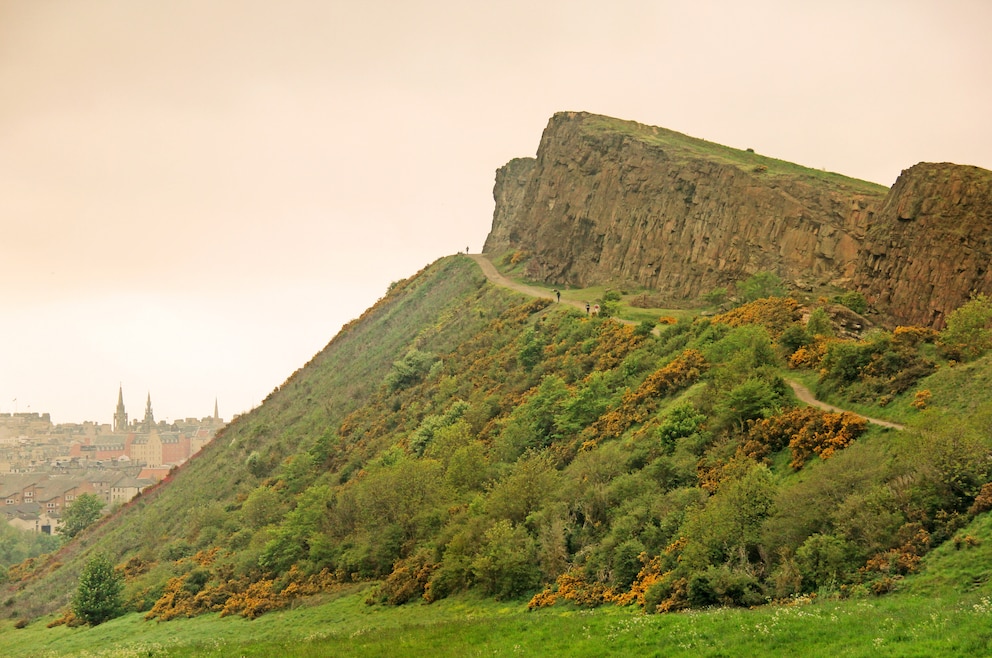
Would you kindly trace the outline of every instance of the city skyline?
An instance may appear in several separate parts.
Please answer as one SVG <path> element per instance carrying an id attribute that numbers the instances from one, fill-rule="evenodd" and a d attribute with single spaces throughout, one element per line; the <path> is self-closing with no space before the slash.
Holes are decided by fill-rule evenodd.
<path id="1" fill-rule="evenodd" d="M 121 426 L 117 423 L 119 413 L 123 410 L 126 418 L 130 415 L 125 413 L 127 405 L 124 401 L 124 388 L 122 383 L 118 388 L 118 401 L 114 411 L 110 412 L 111 418 L 110 422 L 97 418 L 85 418 L 73 421 L 66 421 L 52 424 L 81 424 L 90 422 L 102 425 L 110 425 L 116 433 Z M 163 416 L 159 420 L 170 422 L 182 420 L 211 418 L 215 420 L 223 420 L 219 413 L 219 400 L 215 398 L 213 404 L 213 409 L 211 413 L 206 415 L 192 415 L 188 414 L 172 417 Z M 16 408 L 12 411 L 5 411 L 0 405 L 0 415 L 11 415 L 18 416 L 22 415 L 52 416 L 52 410 L 35 410 L 29 408 L 21 411 Z M 147 417 L 142 419 L 132 418 L 124 423 L 126 427 L 146 422 Z M 146 404 L 151 406 L 151 390 L 146 392 Z M 12 399 L 12 403 L 17 401 Z"/>

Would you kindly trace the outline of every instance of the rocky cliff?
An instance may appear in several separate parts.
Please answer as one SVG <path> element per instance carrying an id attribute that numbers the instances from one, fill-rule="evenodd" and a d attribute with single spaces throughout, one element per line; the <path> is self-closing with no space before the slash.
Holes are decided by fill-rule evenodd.
<path id="1" fill-rule="evenodd" d="M 980 183 L 989 172 L 971 167 L 908 179 L 893 189 L 707 142 L 660 128 L 583 113 L 556 113 L 544 131 L 536 158 L 518 158 L 499 170 L 494 191 L 496 209 L 484 252 L 495 257 L 510 251 L 526 253 L 528 276 L 551 284 L 582 286 L 606 284 L 649 288 L 673 299 L 694 298 L 714 288 L 731 284 L 768 269 L 799 289 L 828 284 L 864 290 L 883 312 L 904 323 L 939 324 L 949 307 L 940 297 L 957 306 L 974 288 L 988 289 L 988 271 L 978 265 L 991 254 L 986 233 L 976 227 L 989 224 L 988 186 Z M 969 230 L 953 243 L 930 232 L 950 210 L 948 217 L 968 217 Z M 967 277 L 940 248 L 956 249 L 968 247 Z M 926 274 L 926 269 L 941 262 L 937 280 Z M 922 165 L 921 171 L 946 171 Z"/>
<path id="2" fill-rule="evenodd" d="M 992 171 L 964 165 L 921 163 L 902 172 L 881 206 L 865 237 L 853 283 L 889 323 L 918 324 L 941 328 L 948 313 L 967 301 L 972 294 L 979 292 L 992 293 Z"/>
<path id="3" fill-rule="evenodd" d="M 582 113 L 558 113 L 549 121 L 535 160 L 513 162 L 499 171 L 495 194 L 497 201 L 492 230 L 484 251 L 495 255 L 511 249 L 527 251 L 529 275 L 543 281 L 581 286 L 604 282 L 647 287 L 677 298 L 689 298 L 764 270 L 772 270 L 798 285 L 843 281 L 854 275 L 860 243 L 874 211 L 883 199 L 885 188 L 698 140 L 659 128 Z"/>

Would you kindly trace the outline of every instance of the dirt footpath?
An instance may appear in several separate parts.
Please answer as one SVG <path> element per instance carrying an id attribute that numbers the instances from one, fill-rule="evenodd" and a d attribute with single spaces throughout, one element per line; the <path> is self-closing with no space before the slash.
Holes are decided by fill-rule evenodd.
<path id="1" fill-rule="evenodd" d="M 479 254 L 466 254 L 478 264 L 489 281 L 497 285 L 511 289 L 530 296 L 555 300 L 554 294 L 547 290 L 518 283 L 509 279 L 501 274 L 486 256 Z M 869 417 L 831 405 L 815 398 L 810 390 L 796 381 L 786 378 L 785 380 L 790 386 L 799 400 L 809 405 L 827 411 L 836 413 L 845 412 L 864 418 L 870 423 L 899 430 L 905 429 L 903 425 L 879 419 Z M 586 311 L 585 303 L 577 301 L 563 300 L 561 302 Z M 627 324 L 636 324 L 630 320 L 618 320 Z M 657 327 L 653 333 L 658 334 Z"/>

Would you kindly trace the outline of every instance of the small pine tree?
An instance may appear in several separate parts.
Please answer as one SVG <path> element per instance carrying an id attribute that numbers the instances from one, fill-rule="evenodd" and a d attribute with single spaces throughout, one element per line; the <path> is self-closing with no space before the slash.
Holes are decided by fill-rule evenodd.
<path id="1" fill-rule="evenodd" d="M 93 627 L 123 614 L 123 606 L 122 593 L 124 585 L 122 575 L 116 571 L 113 564 L 105 554 L 97 554 L 87 562 L 80 576 L 79 584 L 72 605 L 73 613 L 80 619 Z"/>

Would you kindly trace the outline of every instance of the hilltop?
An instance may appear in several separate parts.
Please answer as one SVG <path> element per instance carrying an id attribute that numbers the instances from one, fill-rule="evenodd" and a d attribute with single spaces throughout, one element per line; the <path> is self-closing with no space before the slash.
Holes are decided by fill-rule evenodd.
<path id="1" fill-rule="evenodd" d="M 992 253 L 992 171 L 954 164 L 920 164 L 905 170 L 891 190 L 875 184 L 770 158 L 751 151 L 726 147 L 661 128 L 579 112 L 562 112 L 551 117 L 534 158 L 514 159 L 496 174 L 494 223 L 483 252 L 496 259 L 511 251 L 525 257 L 527 277 L 557 285 L 641 287 L 659 292 L 671 300 L 694 299 L 715 288 L 730 286 L 760 271 L 773 271 L 796 290 L 817 291 L 832 287 L 858 291 L 868 299 L 882 324 L 918 324 L 942 328 L 945 316 L 977 292 L 992 293 L 992 277 L 987 266 Z"/>

